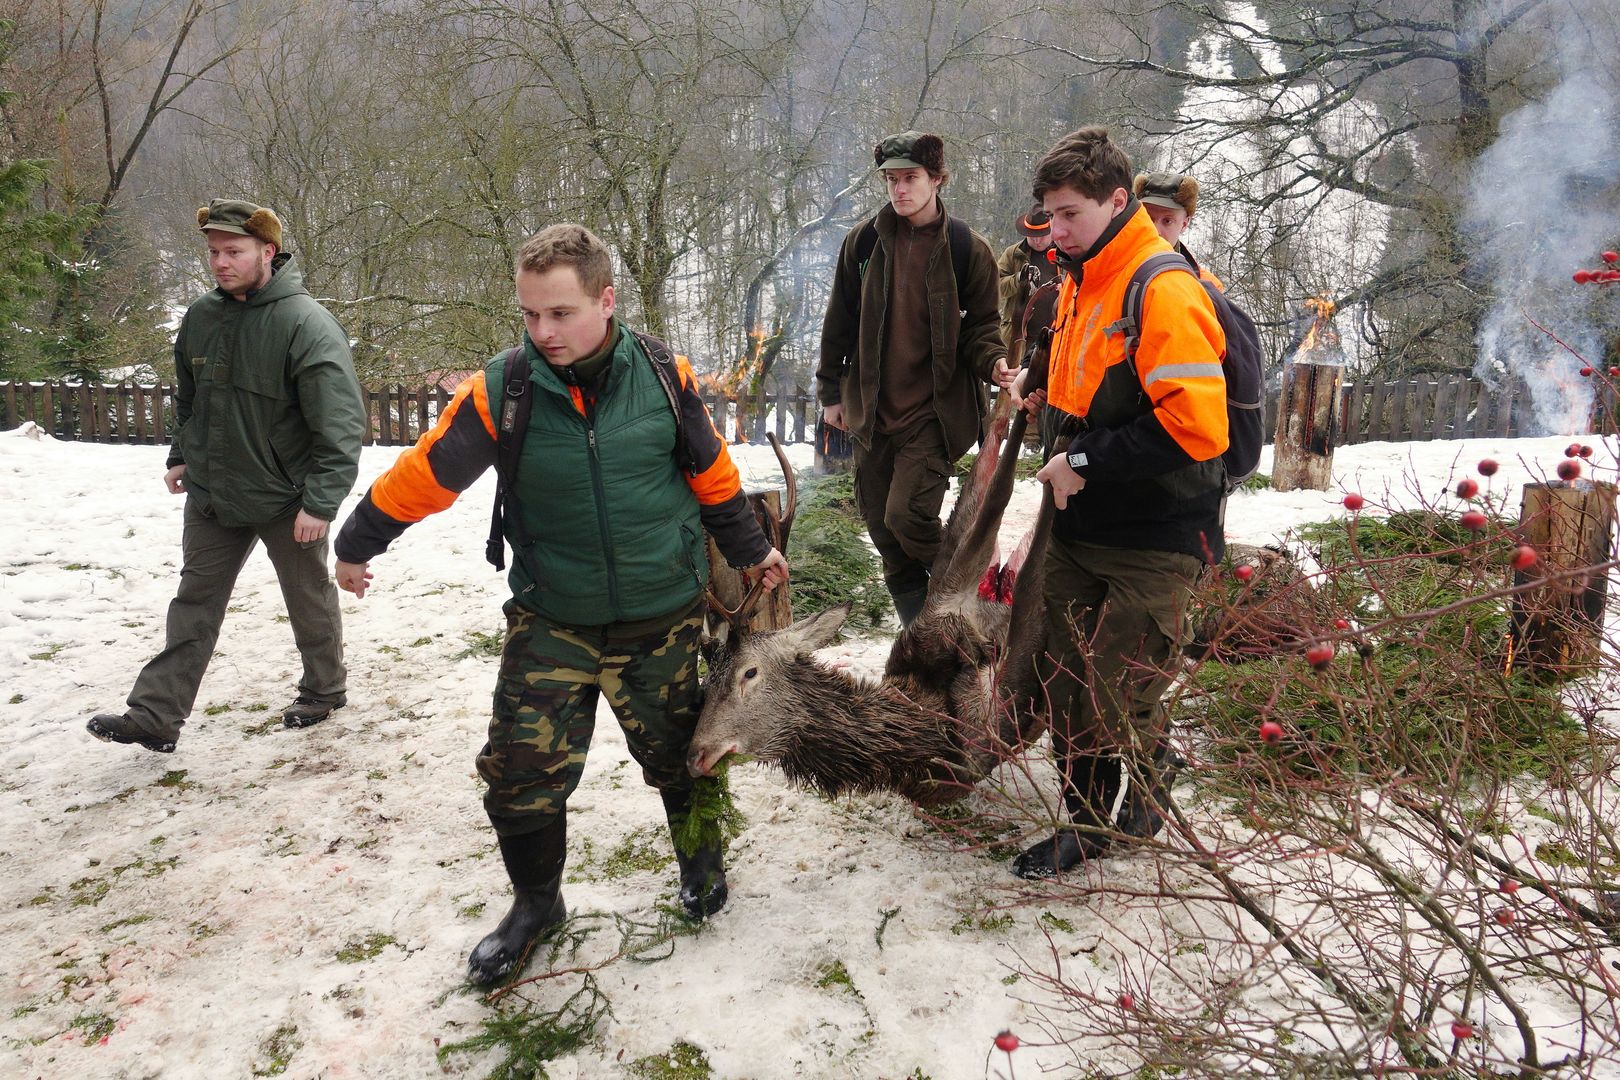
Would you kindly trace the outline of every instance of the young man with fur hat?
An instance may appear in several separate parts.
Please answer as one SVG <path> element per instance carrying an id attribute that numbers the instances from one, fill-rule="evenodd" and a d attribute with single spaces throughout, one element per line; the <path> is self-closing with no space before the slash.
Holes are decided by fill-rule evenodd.
<path id="1" fill-rule="evenodd" d="M 1202 278 L 1225 292 L 1224 285 L 1218 278 L 1199 263 L 1182 240 L 1183 234 L 1192 224 L 1197 208 L 1200 190 L 1199 182 L 1190 175 L 1166 172 L 1136 174 L 1133 183 L 1133 191 L 1159 235 L 1189 262 Z"/>
<path id="2" fill-rule="evenodd" d="M 282 250 L 282 225 L 273 211 L 240 199 L 216 199 L 196 214 L 217 288 L 188 307 L 175 340 L 176 425 L 163 480 L 170 493 L 186 495 L 179 590 L 168 611 L 165 648 L 141 670 L 122 714 L 98 714 L 88 722 L 89 733 L 105 741 L 134 744 L 162 754 L 173 751 L 213 652 L 238 574 L 255 545 L 262 542 L 277 573 L 303 668 L 295 701 L 282 713 L 285 728 L 308 728 L 347 702 L 339 601 L 327 565 L 329 525 L 355 481 L 366 418 L 346 334 L 331 314 L 309 295 L 294 257 Z"/>
<path id="3" fill-rule="evenodd" d="M 1038 162 L 1033 193 L 1052 217 L 1052 237 L 1065 278 L 1058 297 L 1046 395 L 1055 442 L 1037 478 L 1050 486 L 1057 511 L 1044 569 L 1050 635 L 1042 673 L 1052 705 L 1052 731 L 1067 821 L 1016 858 L 1012 870 L 1024 878 L 1052 877 L 1102 853 L 1117 837 L 1151 837 L 1163 826 L 1162 806 L 1170 765 L 1162 698 L 1182 640 L 1185 605 L 1204 565 L 1222 556 L 1225 473 L 1221 457 L 1228 444 L 1224 333 L 1206 289 L 1189 272 L 1165 272 L 1148 283 L 1138 349 L 1130 358 L 1119 322 L 1130 277 L 1150 256 L 1171 251 L 1133 194 L 1129 159 L 1102 128 L 1091 126 L 1066 135 Z M 1026 376 L 1021 375 L 1013 391 L 1020 398 Z"/>
<path id="4" fill-rule="evenodd" d="M 939 515 L 953 463 L 979 441 L 988 383 L 1009 386 L 1013 376 L 999 332 L 995 257 L 986 240 L 946 213 L 939 195 L 948 178 L 941 137 L 909 130 L 883 139 L 874 149 L 875 164 L 884 177 L 889 203 L 850 232 L 841 246 L 823 329 L 817 383 L 826 425 L 848 431 L 855 445 L 855 492 L 858 505 L 883 562 L 885 580 L 902 625 L 909 625 L 925 607 L 930 569 L 943 533 Z"/>
<path id="5" fill-rule="evenodd" d="M 1050 218 L 1038 204 L 1019 216 L 1015 226 L 1023 239 L 1004 250 L 997 262 L 1001 311 L 1001 334 L 1004 345 L 1011 351 L 1015 340 L 1022 334 L 1024 343 L 1021 356 L 1012 358 L 1023 364 L 1033 349 L 1036 331 L 1049 324 L 1055 309 L 1055 294 L 1048 294 L 1025 314 L 1029 301 L 1041 287 L 1057 281 L 1059 274 L 1055 262 L 1048 258 L 1051 247 Z"/>

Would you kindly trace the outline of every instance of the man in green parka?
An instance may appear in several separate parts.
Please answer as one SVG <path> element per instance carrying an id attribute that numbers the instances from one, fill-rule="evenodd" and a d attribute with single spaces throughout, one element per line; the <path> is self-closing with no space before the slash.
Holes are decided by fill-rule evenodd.
<path id="1" fill-rule="evenodd" d="M 158 753 L 172 752 L 212 655 L 237 576 L 256 543 L 263 542 L 280 583 L 303 669 L 295 701 L 283 711 L 283 726 L 295 729 L 316 724 L 346 702 L 346 672 L 337 592 L 328 569 L 328 527 L 356 479 L 366 414 L 346 334 L 331 314 L 309 295 L 296 262 L 282 248 L 282 224 L 273 211 L 239 199 L 215 199 L 196 216 L 208 246 L 208 263 L 218 287 L 191 305 L 180 324 L 174 351 L 177 374 L 176 425 L 163 481 L 171 494 L 185 494 L 181 581 L 168 611 L 165 648 L 140 672 L 123 714 L 98 714 L 88 722 L 89 733 L 105 741 L 135 744 Z"/>

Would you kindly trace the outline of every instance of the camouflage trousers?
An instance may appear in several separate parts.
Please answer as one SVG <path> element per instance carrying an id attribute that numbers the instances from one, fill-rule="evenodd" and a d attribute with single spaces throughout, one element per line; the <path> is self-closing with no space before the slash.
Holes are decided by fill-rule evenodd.
<path id="1" fill-rule="evenodd" d="M 593 733 L 598 700 L 603 694 L 624 731 L 630 753 L 642 768 L 646 783 L 660 790 L 684 791 L 692 785 L 684 761 L 703 701 L 698 680 L 698 647 L 702 621 L 702 602 L 653 625 L 580 628 L 554 624 L 510 601 L 505 608 L 508 624 L 487 742 L 477 758 L 478 772 L 488 785 L 484 800 L 487 815 L 499 835 L 520 835 L 538 830 L 561 813 L 581 778 Z"/>

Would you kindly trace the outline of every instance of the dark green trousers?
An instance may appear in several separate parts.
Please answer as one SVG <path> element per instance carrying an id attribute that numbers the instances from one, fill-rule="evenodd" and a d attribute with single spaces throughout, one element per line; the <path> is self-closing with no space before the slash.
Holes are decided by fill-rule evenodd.
<path id="1" fill-rule="evenodd" d="M 1052 538 L 1046 555 L 1044 592 L 1049 620 L 1048 651 L 1040 667 L 1052 701 L 1054 750 L 1061 762 L 1076 755 L 1119 753 L 1135 748 L 1150 755 L 1166 732 L 1161 700 L 1182 643 L 1187 602 L 1202 565 L 1193 555 L 1111 548 Z"/>
<path id="2" fill-rule="evenodd" d="M 939 517 L 951 470 L 951 462 L 947 460 L 943 431 L 937 419 L 928 419 L 900 433 L 872 434 L 870 447 L 855 446 L 855 498 L 872 540 L 882 559 L 885 583 L 893 596 L 927 588 L 929 571 L 940 546 L 943 528 Z"/>
<path id="3" fill-rule="evenodd" d="M 298 694 L 332 702 L 347 692 L 341 618 L 337 593 L 328 565 L 329 537 L 304 544 L 292 539 L 296 510 L 263 525 L 234 527 L 220 524 L 197 495 L 186 497 L 182 541 L 182 568 L 178 591 L 168 610 L 165 648 L 142 669 L 127 700 L 129 717 L 151 735 L 174 740 L 194 705 L 202 679 L 212 657 L 237 578 L 256 544 L 262 542 L 278 577 L 303 669 Z"/>
<path id="4" fill-rule="evenodd" d="M 604 695 L 625 733 L 630 754 L 641 765 L 646 783 L 662 791 L 684 791 L 692 786 L 684 761 L 702 704 L 698 679 L 698 646 L 701 629 L 702 602 L 665 619 L 585 629 L 554 624 L 510 601 L 505 608 L 508 626 L 487 742 L 477 758 L 477 770 L 489 786 L 484 798 L 485 810 L 499 835 L 514 836 L 538 830 L 563 811 L 582 775 L 593 732 L 598 699 Z"/>

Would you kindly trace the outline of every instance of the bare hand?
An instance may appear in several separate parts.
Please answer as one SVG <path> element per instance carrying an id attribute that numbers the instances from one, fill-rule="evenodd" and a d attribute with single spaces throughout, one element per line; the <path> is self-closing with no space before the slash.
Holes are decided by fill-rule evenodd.
<path id="1" fill-rule="evenodd" d="M 350 563 L 338 560 L 335 565 L 335 576 L 338 587 L 353 594 L 358 598 L 363 598 L 374 576 L 368 571 L 369 563 Z"/>
<path id="2" fill-rule="evenodd" d="M 1066 451 L 1059 451 L 1039 471 L 1036 475 L 1037 480 L 1051 485 L 1056 507 L 1060 510 L 1065 509 L 1069 497 L 1079 492 L 1085 485 L 1085 478 L 1076 473 L 1068 464 Z"/>
<path id="3" fill-rule="evenodd" d="M 773 546 L 768 553 L 759 563 L 745 569 L 744 573 L 751 578 L 757 577 L 762 579 L 765 590 L 772 591 L 777 585 L 786 583 L 789 576 L 789 567 L 784 555 Z"/>
<path id="4" fill-rule="evenodd" d="M 823 419 L 827 426 L 846 431 L 848 430 L 844 417 L 844 411 L 842 403 L 824 406 Z"/>
<path id="5" fill-rule="evenodd" d="M 1029 369 L 1020 369 L 1009 389 L 1015 407 L 1025 410 L 1031 420 L 1035 420 L 1046 399 L 1046 393 L 1043 387 L 1034 391 L 1026 397 L 1022 392 L 1027 380 Z"/>
<path id="6" fill-rule="evenodd" d="M 183 478 L 187 470 L 187 465 L 182 463 L 167 470 L 163 478 L 167 490 L 172 494 L 183 494 L 186 490 Z"/>
<path id="7" fill-rule="evenodd" d="M 1010 388 L 1018 376 L 1022 373 L 1021 369 L 1014 369 L 1009 366 L 1007 358 L 1003 356 L 996 359 L 992 373 L 992 381 L 998 386 L 1005 388 Z"/>
<path id="8" fill-rule="evenodd" d="M 295 519 L 293 530 L 293 537 L 296 542 L 306 543 L 318 540 L 326 534 L 328 526 L 328 522 L 310 515 L 307 511 L 300 509 Z"/>

